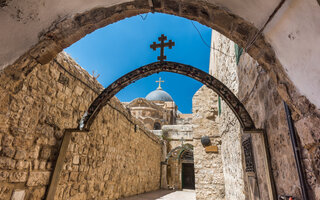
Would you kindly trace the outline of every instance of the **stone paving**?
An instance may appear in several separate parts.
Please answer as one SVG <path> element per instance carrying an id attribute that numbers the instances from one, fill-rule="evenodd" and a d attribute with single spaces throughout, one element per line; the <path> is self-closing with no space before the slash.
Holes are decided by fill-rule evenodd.
<path id="1" fill-rule="evenodd" d="M 138 195 L 121 199 L 119 200 L 196 200 L 195 190 L 184 190 L 180 191 L 168 190 L 160 190 L 152 192 L 151 192 Z"/>

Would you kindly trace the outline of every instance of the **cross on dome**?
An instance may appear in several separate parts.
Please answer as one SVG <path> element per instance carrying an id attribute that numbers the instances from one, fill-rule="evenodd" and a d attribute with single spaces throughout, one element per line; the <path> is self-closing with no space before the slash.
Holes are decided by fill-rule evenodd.
<path id="1" fill-rule="evenodd" d="M 173 101 L 172 97 L 165 91 L 161 88 L 161 83 L 162 83 L 165 81 L 161 79 L 161 77 L 158 78 L 160 79 L 154 82 L 159 83 L 159 85 L 157 89 L 149 93 L 145 98 L 150 101 Z"/>
<path id="2" fill-rule="evenodd" d="M 157 89 L 163 89 L 161 87 L 161 83 L 164 83 L 164 80 L 161 80 L 161 76 L 158 81 L 155 82 L 159 83 L 159 85 Z"/>

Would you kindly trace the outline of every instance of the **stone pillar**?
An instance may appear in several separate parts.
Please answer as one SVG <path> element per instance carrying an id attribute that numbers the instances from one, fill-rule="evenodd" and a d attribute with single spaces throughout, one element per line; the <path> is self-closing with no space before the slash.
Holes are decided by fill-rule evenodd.
<path id="1" fill-rule="evenodd" d="M 246 199 L 245 192 L 245 186 L 243 170 L 242 155 L 241 140 L 240 125 L 236 117 L 226 103 L 221 100 L 220 112 L 218 119 L 218 131 L 221 136 L 221 142 L 222 140 L 221 149 L 226 194 L 225 199 L 230 200 L 236 199 L 238 200 L 242 200 Z M 237 74 L 237 67 L 236 63 L 234 43 L 223 35 L 213 30 L 212 33 L 212 41 L 211 45 L 212 47 L 210 57 L 210 67 L 209 71 L 212 75 L 223 83 L 236 95 L 238 92 L 239 82 Z"/>
<path id="2" fill-rule="evenodd" d="M 218 128 L 221 135 L 222 143 L 222 156 L 224 171 L 226 194 L 226 199 L 250 199 L 254 200 L 259 199 L 274 199 L 274 191 L 272 187 L 270 171 L 270 166 L 268 162 L 268 157 L 265 143 L 264 132 L 261 131 L 249 133 L 242 133 L 240 125 L 234 114 L 225 102 L 221 101 L 221 105 Z M 235 43 L 214 30 L 212 33 L 212 47 L 210 61 L 210 67 L 209 72 L 223 83 L 237 96 L 242 96 L 243 91 L 247 89 L 243 81 L 243 77 L 248 75 L 247 71 L 249 67 L 245 68 L 240 74 L 236 61 L 235 52 Z M 260 103 L 256 103 L 248 108 L 262 109 L 257 113 L 263 116 L 263 112 L 261 111 L 265 107 L 260 105 Z M 240 98 L 243 102 L 245 99 Z M 263 92 L 261 96 L 265 96 Z M 240 86 L 240 80 L 242 81 Z"/>
<path id="3" fill-rule="evenodd" d="M 193 98 L 193 121 L 194 129 L 193 127 L 194 139 L 194 158 L 195 176 L 195 180 L 196 196 L 197 200 L 225 200 L 225 192 L 223 171 L 221 151 L 221 138 L 218 130 L 217 123 L 217 116 L 218 112 L 217 107 L 217 97 L 212 90 L 203 85 L 196 93 Z M 201 143 L 200 138 L 203 136 L 209 136 L 212 144 L 218 146 L 218 153 L 206 153 L 204 148 Z"/>

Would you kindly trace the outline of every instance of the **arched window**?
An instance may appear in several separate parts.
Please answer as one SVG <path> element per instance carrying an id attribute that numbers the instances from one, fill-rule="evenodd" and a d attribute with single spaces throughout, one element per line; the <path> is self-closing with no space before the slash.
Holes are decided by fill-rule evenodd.
<path id="1" fill-rule="evenodd" d="M 189 161 L 194 160 L 193 153 L 193 152 L 188 150 L 184 150 L 182 153 L 182 155 L 180 157 L 181 160 L 191 160 Z"/>
<path id="2" fill-rule="evenodd" d="M 157 130 L 161 130 L 161 124 L 159 122 L 155 122 L 154 124 L 154 128 L 152 129 Z"/>

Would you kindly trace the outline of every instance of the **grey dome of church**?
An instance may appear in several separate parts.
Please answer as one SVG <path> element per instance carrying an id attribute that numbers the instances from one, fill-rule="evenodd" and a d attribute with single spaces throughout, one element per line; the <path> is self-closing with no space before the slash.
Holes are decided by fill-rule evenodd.
<path id="1" fill-rule="evenodd" d="M 157 89 L 149 93 L 146 97 L 147 100 L 152 101 L 173 101 L 172 97 L 166 92 L 160 88 L 157 88 Z"/>

